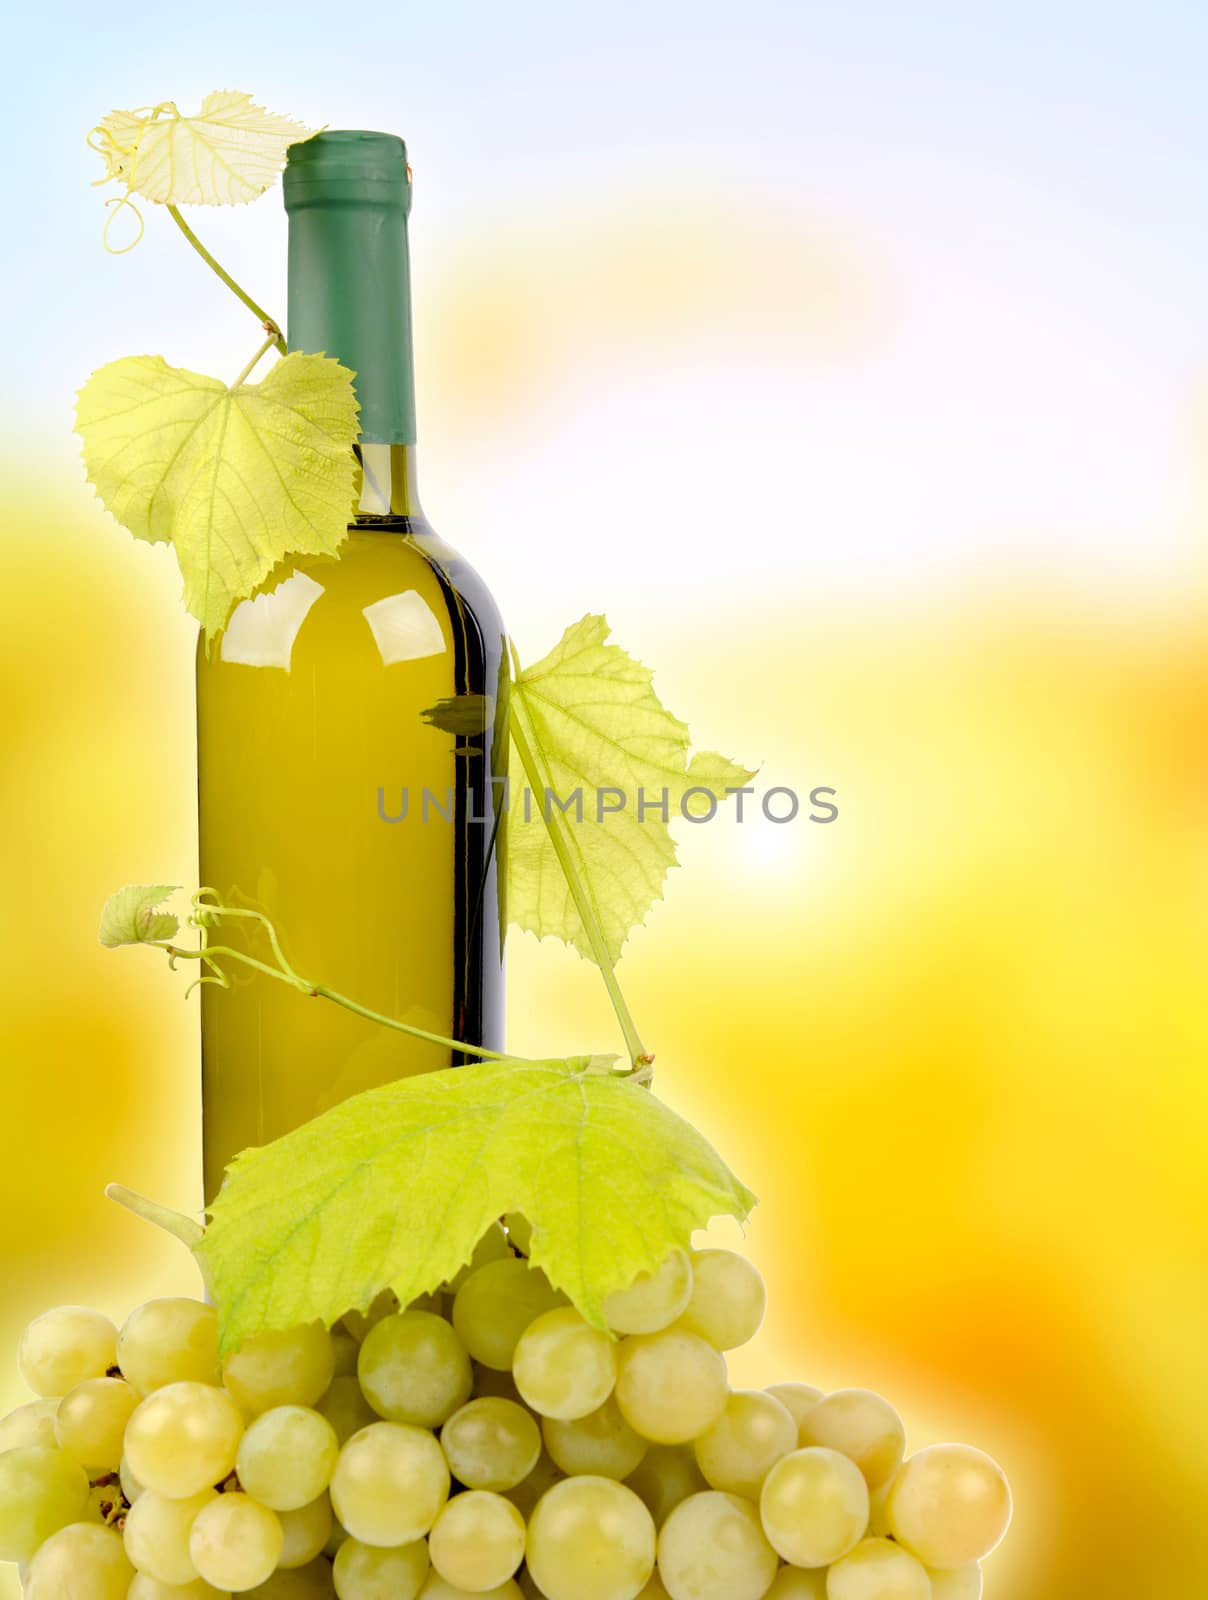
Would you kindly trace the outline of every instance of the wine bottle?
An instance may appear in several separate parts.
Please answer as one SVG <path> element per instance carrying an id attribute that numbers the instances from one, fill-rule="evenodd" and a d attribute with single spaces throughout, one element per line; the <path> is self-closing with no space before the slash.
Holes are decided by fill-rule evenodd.
<path id="1" fill-rule="evenodd" d="M 289 348 L 336 357 L 354 373 L 360 413 L 358 502 L 338 559 L 305 557 L 285 564 L 265 591 L 237 606 L 215 646 L 199 645 L 197 664 L 200 879 L 227 905 L 260 913 L 274 923 L 289 967 L 377 1012 L 466 1043 L 502 1049 L 502 854 L 504 815 L 506 640 L 496 607 L 480 579 L 430 528 L 417 501 L 408 240 L 411 176 L 403 140 L 379 133 L 338 130 L 292 146 L 283 182 L 289 225 Z M 233 963 L 228 987 L 201 987 L 205 1196 L 212 1197 L 233 1154 L 297 1127 L 352 1094 L 410 1074 L 451 1065 L 450 1053 Z M 268 961 L 265 929 L 252 918 L 225 921 L 221 937 Z"/>

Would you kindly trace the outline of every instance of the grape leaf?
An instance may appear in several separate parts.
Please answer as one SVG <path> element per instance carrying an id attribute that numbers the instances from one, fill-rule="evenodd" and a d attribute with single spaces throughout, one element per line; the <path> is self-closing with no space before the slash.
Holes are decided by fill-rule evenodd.
<path id="1" fill-rule="evenodd" d="M 89 143 L 107 163 L 102 183 L 115 179 L 125 183 L 128 191 L 158 203 L 216 205 L 245 203 L 259 197 L 275 180 L 285 162 L 288 146 L 312 136 L 313 131 L 289 118 L 265 111 L 244 92 L 216 91 L 205 96 L 198 116 L 183 117 L 172 101 L 134 111 L 113 110 L 93 131 Z"/>
<path id="2" fill-rule="evenodd" d="M 689 728 L 662 705 L 652 687 L 652 672 L 614 644 L 605 643 L 611 630 L 603 616 L 589 615 L 567 629 L 558 645 L 542 661 L 521 671 L 511 691 L 511 717 L 537 764 L 536 782 L 514 758 L 509 825 L 508 912 L 510 921 L 540 937 L 556 936 L 592 959 L 592 947 L 543 818 L 546 809 L 570 848 L 612 960 L 617 960 L 629 934 L 662 895 L 666 872 L 677 864 L 675 846 L 660 807 L 665 791 L 669 816 L 674 816 L 687 791 L 700 786 L 724 803 L 727 789 L 743 787 L 754 774 L 718 754 L 697 752 L 689 762 Z M 532 791 L 528 806 L 516 793 L 527 777 Z M 686 802 L 699 812 L 708 807 L 703 796 Z M 575 793 L 582 794 L 582 818 L 573 804 Z M 558 805 L 546 802 L 547 790 L 557 797 Z"/>
<path id="3" fill-rule="evenodd" d="M 107 948 L 171 939 L 179 931 L 179 920 L 175 915 L 158 909 L 163 901 L 178 890 L 179 885 L 128 885 L 111 895 L 102 910 L 99 933 L 99 942 Z"/>
<path id="4" fill-rule="evenodd" d="M 344 540 L 352 502 L 358 410 L 350 371 L 322 355 L 294 352 L 281 359 L 261 382 L 227 386 L 220 380 L 170 366 L 159 356 L 126 357 L 95 371 L 78 395 L 76 431 L 82 436 L 86 471 L 107 509 L 136 537 L 174 544 L 184 580 L 185 603 L 210 638 L 221 631 L 234 604 L 250 595 L 287 553 L 335 553 Z"/>
<path id="5" fill-rule="evenodd" d="M 602 1327 L 605 1297 L 659 1263 L 716 1214 L 745 1219 L 756 1201 L 699 1133 L 638 1084 L 612 1073 L 600 1057 L 562 1061 L 482 1063 L 420 1075 L 360 1094 L 273 1143 L 237 1156 L 211 1209 L 212 1221 L 195 1252 L 219 1309 L 224 1351 L 258 1332 L 320 1319 L 329 1325 L 348 1309 L 364 1308 L 386 1286 L 405 1304 L 449 1279 L 465 1264 L 491 1221 L 508 1212 L 520 1212 L 533 1224 L 532 1259 L 594 1325 Z"/>

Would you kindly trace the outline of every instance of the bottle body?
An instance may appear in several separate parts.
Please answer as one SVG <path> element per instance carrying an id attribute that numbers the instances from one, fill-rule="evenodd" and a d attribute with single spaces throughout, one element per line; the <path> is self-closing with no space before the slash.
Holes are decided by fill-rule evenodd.
<path id="1" fill-rule="evenodd" d="M 273 923 L 292 969 L 373 1011 L 467 1043 L 501 1050 L 503 1009 L 501 865 L 506 740 L 495 737 L 506 688 L 505 639 L 497 611 L 482 583 L 417 516 L 383 516 L 352 527 L 339 559 L 305 558 L 270 592 L 240 605 L 211 654 L 198 648 L 200 879 L 227 905 L 259 912 Z M 233 1154 L 279 1136 L 351 1095 L 412 1073 L 450 1065 L 450 1053 L 231 962 L 231 987 L 202 986 L 203 1112 L 206 1197 L 211 1199 Z M 264 931 L 251 919 L 232 919 L 221 938 L 268 960 Z"/>

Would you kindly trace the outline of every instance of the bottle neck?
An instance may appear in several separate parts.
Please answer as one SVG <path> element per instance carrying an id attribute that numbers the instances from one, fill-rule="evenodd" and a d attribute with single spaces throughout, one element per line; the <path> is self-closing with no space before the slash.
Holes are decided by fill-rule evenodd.
<path id="1" fill-rule="evenodd" d="M 327 355 L 351 369 L 360 410 L 360 444 L 391 448 L 392 476 L 403 485 L 413 483 L 413 463 L 394 456 L 395 447 L 414 447 L 416 438 L 409 255 L 407 224 L 412 190 L 402 142 L 382 135 L 333 134 L 293 147 L 285 178 L 285 199 L 289 220 L 288 297 L 288 348 Z M 385 171 L 348 164 L 354 157 L 363 164 L 384 144 L 391 159 Z"/>
<path id="2" fill-rule="evenodd" d="M 414 444 L 389 444 L 362 442 L 357 451 L 359 467 L 356 491 L 356 523 L 362 526 L 372 526 L 381 519 L 422 519 L 423 515 L 418 496 L 416 472 L 416 448 Z"/>

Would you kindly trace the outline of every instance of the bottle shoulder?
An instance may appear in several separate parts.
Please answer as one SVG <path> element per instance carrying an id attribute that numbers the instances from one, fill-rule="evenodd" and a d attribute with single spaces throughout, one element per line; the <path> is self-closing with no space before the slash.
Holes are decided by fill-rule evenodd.
<path id="1" fill-rule="evenodd" d="M 310 648 L 375 649 L 396 660 L 401 638 L 409 640 L 408 651 L 423 646 L 426 654 L 463 650 L 472 637 L 475 655 L 501 657 L 506 645 L 502 620 L 489 590 L 471 566 L 421 519 L 383 519 L 382 524 L 352 526 L 338 556 L 304 556 L 290 562 L 283 578 L 269 590 L 237 605 L 216 650 L 207 654 L 202 641 L 198 661 L 250 665 L 296 663 Z"/>
<path id="2" fill-rule="evenodd" d="M 414 555 L 424 562 L 446 582 L 487 632 L 502 636 L 505 632 L 502 618 L 493 595 L 483 579 L 469 561 L 450 545 L 423 519 L 409 519 L 410 525 L 406 538 Z"/>

